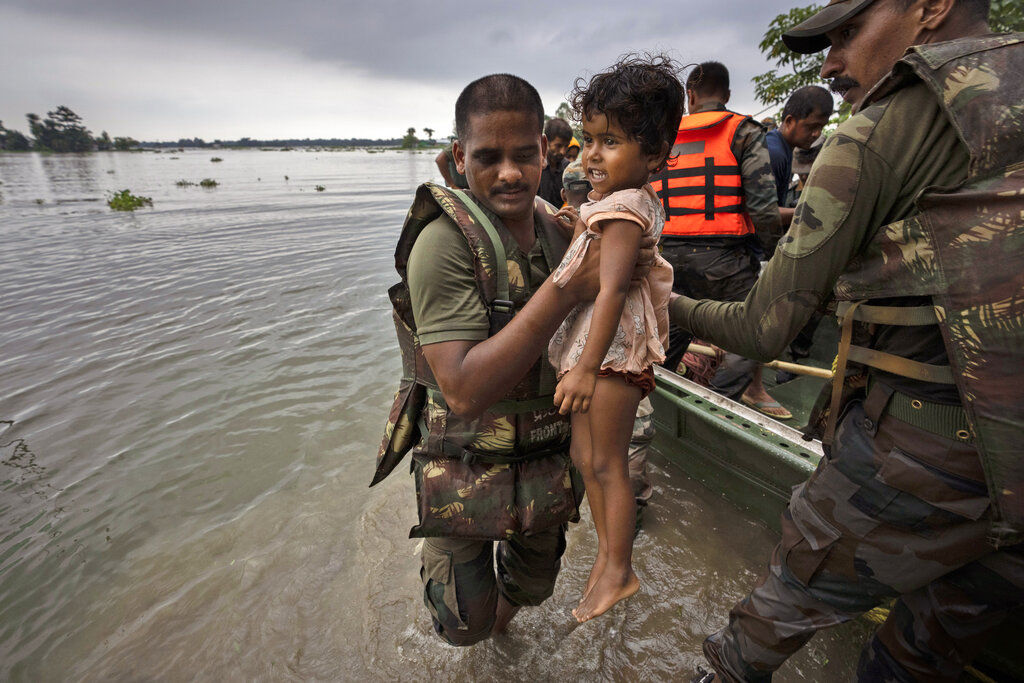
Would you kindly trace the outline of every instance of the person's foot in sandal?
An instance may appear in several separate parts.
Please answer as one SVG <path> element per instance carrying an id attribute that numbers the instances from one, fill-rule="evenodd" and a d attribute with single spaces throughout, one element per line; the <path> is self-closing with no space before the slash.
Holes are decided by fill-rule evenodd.
<path id="1" fill-rule="evenodd" d="M 749 387 L 741 397 L 741 402 L 746 405 L 774 419 L 781 420 L 787 420 L 793 418 L 792 413 L 779 403 L 763 390 L 759 392 L 752 392 Z"/>

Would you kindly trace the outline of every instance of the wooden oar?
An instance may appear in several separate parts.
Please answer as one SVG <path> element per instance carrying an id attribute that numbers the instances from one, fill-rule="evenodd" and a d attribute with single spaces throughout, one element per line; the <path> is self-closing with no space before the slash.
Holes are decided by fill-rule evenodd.
<path id="1" fill-rule="evenodd" d="M 833 377 L 831 370 L 803 365 L 784 361 L 774 360 L 763 364 L 764 367 L 786 371 L 794 374 L 811 376 L 823 379 L 831 380 Z M 709 346 L 694 344 L 690 344 L 686 351 L 696 354 L 711 357 L 717 357 L 718 353 L 715 349 Z"/>

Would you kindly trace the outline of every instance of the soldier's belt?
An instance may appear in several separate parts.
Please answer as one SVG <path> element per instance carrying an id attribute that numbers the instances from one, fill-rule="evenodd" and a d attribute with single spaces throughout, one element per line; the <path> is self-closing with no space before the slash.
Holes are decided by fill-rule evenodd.
<path id="1" fill-rule="evenodd" d="M 444 456 L 454 459 L 459 459 L 466 463 L 511 464 L 541 459 L 556 455 L 568 453 L 569 448 L 568 443 L 548 447 L 535 451 L 528 451 L 521 453 L 497 454 L 474 451 L 460 447 L 445 441 L 441 445 L 441 449 Z"/>
<path id="2" fill-rule="evenodd" d="M 867 305 L 862 302 L 845 302 L 838 302 L 836 314 L 843 323 L 844 333 L 853 320 L 868 323 L 896 326 L 916 326 L 937 325 L 939 321 L 933 306 L 922 306 L 908 307 Z M 932 383 L 955 384 L 950 366 L 927 364 L 873 349 L 853 345 L 846 341 L 847 360 L 856 362 L 909 378 Z"/>
<path id="3" fill-rule="evenodd" d="M 915 398 L 893 390 L 884 410 L 884 414 L 933 434 L 964 443 L 973 444 L 975 439 L 965 412 L 962 406 L 941 404 Z M 868 395 L 878 385 L 873 380 L 868 383 Z"/>
<path id="4" fill-rule="evenodd" d="M 535 398 L 520 400 L 506 400 L 498 401 L 487 409 L 488 413 L 507 414 L 519 414 L 536 411 L 554 409 L 553 394 L 548 395 L 542 395 Z M 427 391 L 428 396 L 434 403 L 447 409 L 448 405 L 439 389 L 428 386 Z"/>

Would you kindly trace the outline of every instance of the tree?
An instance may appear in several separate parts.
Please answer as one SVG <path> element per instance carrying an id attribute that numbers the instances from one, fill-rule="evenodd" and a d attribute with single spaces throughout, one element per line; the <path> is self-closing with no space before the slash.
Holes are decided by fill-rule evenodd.
<path id="1" fill-rule="evenodd" d="M 991 0 L 991 8 L 989 18 L 989 26 L 995 32 L 1015 32 L 1024 31 L 1024 7 L 1019 0 Z"/>
<path id="2" fill-rule="evenodd" d="M 434 129 L 428 127 L 424 127 L 422 130 L 426 133 L 427 136 L 429 141 L 432 141 L 434 132 L 435 132 Z"/>
<path id="3" fill-rule="evenodd" d="M 139 142 L 130 137 L 114 137 L 114 149 L 121 151 L 125 151 L 139 146 Z"/>
<path id="4" fill-rule="evenodd" d="M 37 114 L 27 114 L 30 130 L 35 140 L 36 149 L 58 152 L 80 152 L 91 151 L 93 147 L 93 141 L 91 133 L 83 126 L 81 117 L 65 106 L 61 105 L 56 110 L 47 112 L 47 118 L 41 120 Z"/>
<path id="5" fill-rule="evenodd" d="M 3 145 L 3 149 L 10 151 L 27 151 L 31 149 L 31 140 L 21 132 L 16 130 L 7 130 Z"/>
<path id="6" fill-rule="evenodd" d="M 556 108 L 554 118 L 561 118 L 569 123 L 578 142 L 582 140 L 582 127 L 581 122 L 575 120 L 575 115 L 569 104 L 564 101 Z"/>
<path id="7" fill-rule="evenodd" d="M 111 139 L 106 131 L 102 131 L 101 135 L 94 140 L 96 147 L 98 151 L 108 151 L 114 148 L 114 143 Z"/>
<path id="8" fill-rule="evenodd" d="M 759 101 L 768 106 L 779 105 L 785 102 L 793 91 L 805 85 L 825 85 L 819 74 L 826 55 L 825 51 L 809 55 L 804 55 L 792 52 L 782 43 L 782 35 L 785 31 L 808 18 L 820 9 L 819 4 L 795 8 L 773 19 L 759 46 L 763 55 L 775 63 L 775 69 L 754 77 L 755 94 Z M 1024 31 L 1024 5 L 1018 0 L 991 0 L 989 24 L 994 32 Z M 840 107 L 840 119 L 849 115 L 850 106 L 844 102 Z"/>
<path id="9" fill-rule="evenodd" d="M 0 120 L 0 150 L 11 151 L 24 151 L 30 149 L 30 141 L 26 136 L 18 131 L 6 129 Z"/>
<path id="10" fill-rule="evenodd" d="M 407 129 L 407 134 L 402 138 L 401 149 L 412 149 L 418 147 L 419 141 L 415 134 L 415 128 L 411 127 Z"/>

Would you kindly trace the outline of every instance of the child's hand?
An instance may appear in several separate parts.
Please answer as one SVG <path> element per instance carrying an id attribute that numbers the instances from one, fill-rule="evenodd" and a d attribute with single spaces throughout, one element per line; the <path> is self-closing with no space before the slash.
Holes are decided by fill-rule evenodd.
<path id="1" fill-rule="evenodd" d="M 596 374 L 585 370 L 578 364 L 561 378 L 556 388 L 554 396 L 554 404 L 559 407 L 559 413 L 565 415 L 571 412 L 585 413 L 589 410 L 596 383 Z"/>
<path id="2" fill-rule="evenodd" d="M 573 240 L 586 227 L 580 219 L 577 210 L 571 206 L 566 206 L 561 209 L 555 214 L 555 218 L 561 228 L 568 234 L 572 234 Z"/>

